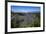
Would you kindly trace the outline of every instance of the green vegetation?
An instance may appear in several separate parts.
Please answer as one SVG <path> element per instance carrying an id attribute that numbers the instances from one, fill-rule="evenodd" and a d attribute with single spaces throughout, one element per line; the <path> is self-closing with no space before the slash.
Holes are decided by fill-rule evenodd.
<path id="1" fill-rule="evenodd" d="M 35 13 L 34 14 L 32 13 L 32 16 L 34 17 L 35 16 L 35 18 L 33 18 L 32 22 L 31 21 L 28 23 L 28 21 L 26 22 L 26 21 L 22 20 L 22 22 L 20 21 L 21 19 L 25 19 L 25 16 L 21 16 L 21 17 L 20 16 L 16 16 L 16 18 L 13 19 L 13 20 L 11 20 L 11 28 L 24 28 L 24 27 L 40 27 L 40 13 Z M 12 18 L 15 15 L 16 15 L 17 13 L 14 14 L 14 13 L 11 13 Z M 19 15 L 20 13 L 18 13 Z M 13 16 L 12 15 L 13 15 Z"/>

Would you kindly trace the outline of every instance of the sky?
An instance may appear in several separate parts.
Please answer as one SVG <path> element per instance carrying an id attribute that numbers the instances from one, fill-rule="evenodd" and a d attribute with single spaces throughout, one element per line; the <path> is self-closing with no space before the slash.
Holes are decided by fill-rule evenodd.
<path id="1" fill-rule="evenodd" d="M 14 12 L 40 12 L 40 7 L 32 6 L 11 6 L 11 11 Z"/>

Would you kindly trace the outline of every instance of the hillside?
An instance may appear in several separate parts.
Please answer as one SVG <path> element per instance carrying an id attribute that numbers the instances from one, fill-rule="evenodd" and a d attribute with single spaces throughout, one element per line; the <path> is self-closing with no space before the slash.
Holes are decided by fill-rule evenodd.
<path id="1" fill-rule="evenodd" d="M 11 22 L 11 28 L 18 28 L 29 27 L 40 27 L 40 13 L 15 13 L 11 12 L 11 19 L 12 19 Z M 13 20 L 12 18 L 13 17 Z"/>

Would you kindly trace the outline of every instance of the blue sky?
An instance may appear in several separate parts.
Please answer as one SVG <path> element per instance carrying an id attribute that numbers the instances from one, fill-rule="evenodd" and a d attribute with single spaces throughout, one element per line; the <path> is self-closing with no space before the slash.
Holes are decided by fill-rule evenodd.
<path id="1" fill-rule="evenodd" d="M 13 12 L 40 12 L 40 7 L 30 6 L 11 6 L 12 13 Z"/>

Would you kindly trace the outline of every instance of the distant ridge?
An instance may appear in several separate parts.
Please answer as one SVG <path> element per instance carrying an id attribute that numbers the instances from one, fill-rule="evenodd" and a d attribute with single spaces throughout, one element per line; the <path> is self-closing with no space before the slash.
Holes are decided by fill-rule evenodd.
<path id="1" fill-rule="evenodd" d="M 13 13 L 40 13 L 40 11 L 36 12 L 38 11 L 32 12 L 16 12 L 10 11 Z"/>

